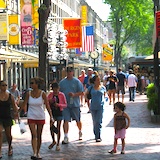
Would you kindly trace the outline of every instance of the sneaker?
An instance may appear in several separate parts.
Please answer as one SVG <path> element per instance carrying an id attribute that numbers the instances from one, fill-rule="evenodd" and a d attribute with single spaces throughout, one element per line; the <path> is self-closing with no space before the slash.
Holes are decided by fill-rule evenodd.
<path id="1" fill-rule="evenodd" d="M 58 144 L 56 147 L 56 151 L 60 151 L 60 146 Z"/>
<path id="2" fill-rule="evenodd" d="M 64 137 L 64 141 L 63 139 L 62 144 L 68 144 L 68 137 Z"/>
<path id="3" fill-rule="evenodd" d="M 99 138 L 100 139 L 96 139 L 96 142 L 101 142 L 103 140 Z"/>
<path id="4" fill-rule="evenodd" d="M 108 153 L 113 154 L 117 152 L 116 150 L 110 150 L 112 151 L 108 151 Z"/>
<path id="5" fill-rule="evenodd" d="M 79 140 L 82 140 L 82 132 L 80 130 L 79 135 Z"/>
<path id="6" fill-rule="evenodd" d="M 121 154 L 125 154 L 125 151 L 123 150 L 122 149 Z"/>

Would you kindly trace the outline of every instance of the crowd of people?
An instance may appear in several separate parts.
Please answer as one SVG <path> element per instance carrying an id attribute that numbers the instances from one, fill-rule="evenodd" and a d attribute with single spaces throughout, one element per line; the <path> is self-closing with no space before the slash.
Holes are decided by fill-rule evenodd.
<path id="1" fill-rule="evenodd" d="M 45 107 L 49 113 L 50 119 L 50 123 L 51 143 L 48 147 L 48 149 L 52 149 L 56 145 L 56 151 L 60 151 L 61 125 L 63 123 L 64 138 L 62 144 L 69 144 L 69 122 L 75 120 L 77 125 L 78 131 L 78 139 L 82 141 L 82 132 L 81 111 L 81 107 L 87 105 L 88 109 L 88 113 L 90 113 L 92 117 L 93 125 L 93 131 L 95 138 L 95 142 L 101 142 L 101 132 L 104 106 L 106 99 L 109 100 L 109 105 L 113 105 L 115 113 L 114 118 L 114 126 L 115 132 L 113 149 L 109 153 L 116 153 L 117 141 L 120 137 L 122 141 L 122 149 L 121 154 L 125 154 L 125 138 L 126 130 L 130 124 L 130 119 L 128 115 L 123 111 L 125 110 L 124 97 L 126 86 L 129 90 L 129 101 L 135 101 L 135 95 L 138 82 L 138 79 L 131 68 L 129 71 L 129 74 L 127 75 L 123 73 L 121 68 L 119 68 L 117 74 L 113 71 L 106 71 L 104 76 L 102 78 L 97 72 L 90 68 L 86 71 L 82 70 L 78 78 L 74 76 L 74 67 L 66 67 L 66 77 L 62 79 L 59 83 L 55 81 L 51 84 L 51 89 L 49 93 L 46 93 L 40 88 L 44 81 L 42 78 L 36 77 L 31 78 L 30 82 L 31 90 L 27 92 L 22 106 L 19 108 L 20 95 L 18 90 L 16 84 L 13 84 L 11 89 L 7 90 L 7 85 L 5 81 L 0 81 L 0 158 L 2 158 L 2 133 L 3 127 L 7 138 L 8 146 L 8 156 L 11 156 L 13 152 L 12 141 L 11 128 L 13 124 L 13 119 L 16 118 L 12 116 L 12 112 L 14 112 L 14 115 L 18 116 L 18 112 L 22 110 L 27 113 L 27 121 L 31 134 L 31 143 L 33 151 L 33 156 L 32 154 L 31 159 L 42 159 L 40 152 L 41 145 L 42 141 L 42 135 L 43 127 L 45 123 Z M 116 97 L 116 93 L 118 102 L 115 101 Z M 87 98 L 89 93 L 91 98 Z"/>

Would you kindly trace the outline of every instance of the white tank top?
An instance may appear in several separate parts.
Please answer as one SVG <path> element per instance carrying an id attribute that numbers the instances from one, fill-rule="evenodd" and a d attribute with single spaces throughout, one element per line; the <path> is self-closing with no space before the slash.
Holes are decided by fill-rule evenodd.
<path id="1" fill-rule="evenodd" d="M 42 96 L 43 91 L 42 90 L 40 97 L 36 98 L 33 98 L 31 95 L 31 93 L 29 93 L 28 107 L 27 118 L 29 119 L 40 120 L 44 120 L 45 118 L 44 106 L 44 102 Z"/>

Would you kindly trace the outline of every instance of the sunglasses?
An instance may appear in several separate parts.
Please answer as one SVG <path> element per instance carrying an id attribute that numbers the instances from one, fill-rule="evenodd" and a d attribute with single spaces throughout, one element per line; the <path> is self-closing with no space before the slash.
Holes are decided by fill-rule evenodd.
<path id="1" fill-rule="evenodd" d="M 0 86 L 7 86 L 7 84 L 3 84 Z"/>
<path id="2" fill-rule="evenodd" d="M 69 70 L 66 72 L 73 72 L 73 70 Z"/>
<path id="3" fill-rule="evenodd" d="M 30 84 L 36 84 L 34 82 L 30 82 Z"/>

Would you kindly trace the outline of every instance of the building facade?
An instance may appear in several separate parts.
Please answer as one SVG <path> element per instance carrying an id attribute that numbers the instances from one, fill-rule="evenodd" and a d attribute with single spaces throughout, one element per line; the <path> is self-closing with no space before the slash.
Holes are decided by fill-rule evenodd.
<path id="1" fill-rule="evenodd" d="M 7 40 L 1 40 L 0 57 L 0 80 L 5 79 L 10 87 L 12 83 L 16 83 L 21 91 L 29 87 L 30 83 L 30 78 L 38 75 L 38 64 L 39 56 L 38 45 L 26 46 L 28 45 L 9 45 Z M 102 54 L 102 45 L 104 42 L 104 23 L 94 10 L 87 4 L 85 0 L 51 0 L 51 7 L 50 18 L 58 25 L 63 25 L 63 19 L 71 17 L 72 18 L 82 18 L 82 6 L 86 6 L 87 10 L 86 14 L 87 20 L 87 25 L 94 25 L 94 42 L 95 50 L 99 51 L 99 56 L 96 60 L 96 66 L 105 66 L 101 58 Z M 64 67 L 67 65 L 73 65 L 75 68 L 75 76 L 79 74 L 81 69 L 85 69 L 89 67 L 93 67 L 93 61 L 90 56 L 90 53 L 87 53 L 83 56 L 75 56 L 75 50 L 68 50 L 67 53 L 69 55 L 67 60 L 65 62 Z M 61 71 L 57 69 L 64 69 L 62 68 L 58 68 L 60 61 L 55 59 L 53 55 L 47 59 L 49 64 L 48 73 L 48 81 L 51 82 L 55 78 L 59 77 L 60 72 Z M 15 14 L 21 15 L 20 8 L 20 0 L 4 0 L 5 5 L 6 7 L 4 9 L 0 10 L 0 14 L 5 13 L 8 15 Z M 41 0 L 39 2 L 39 6 L 44 2 Z M 62 77 L 66 76 L 62 70 Z"/>

